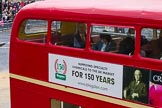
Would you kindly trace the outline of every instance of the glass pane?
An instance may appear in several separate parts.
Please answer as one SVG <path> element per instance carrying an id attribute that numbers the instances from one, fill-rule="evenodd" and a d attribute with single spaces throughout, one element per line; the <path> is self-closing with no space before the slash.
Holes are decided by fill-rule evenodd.
<path id="1" fill-rule="evenodd" d="M 60 100 L 52 99 L 51 100 L 51 108 L 61 108 L 61 101 Z"/>
<path id="2" fill-rule="evenodd" d="M 47 21 L 43 20 L 34 20 L 30 19 L 32 20 L 27 20 L 26 22 L 25 29 L 25 33 L 28 34 L 36 33 L 43 32 L 47 32 L 47 27 L 48 29 L 47 25 Z"/>
<path id="3" fill-rule="evenodd" d="M 47 25 L 47 21 L 45 20 L 39 20 L 33 19 L 35 20 L 30 19 L 23 21 L 23 22 L 20 27 L 19 30 L 19 39 L 22 40 L 30 42 L 39 43 L 46 43 L 47 31 L 47 27 L 48 29 Z"/>
<path id="4" fill-rule="evenodd" d="M 106 26 L 108 25 L 97 26 L 99 25 L 95 26 L 95 25 L 91 27 L 91 40 L 92 40 L 91 44 L 91 48 L 94 50 L 104 52 L 108 52 L 121 54 L 132 55 L 134 52 L 134 44 L 135 30 L 132 28 L 123 27 L 113 26 Z"/>
<path id="5" fill-rule="evenodd" d="M 58 32 L 59 29 L 60 31 L 61 22 L 59 21 L 53 21 L 51 26 L 52 32 Z"/>
<path id="6" fill-rule="evenodd" d="M 143 28 L 141 32 L 141 56 L 148 58 L 158 59 L 162 59 L 162 31 L 161 29 L 149 28 Z"/>
<path id="7" fill-rule="evenodd" d="M 51 42 L 52 44 L 56 45 L 69 47 L 80 48 L 85 48 L 86 35 L 87 33 L 86 34 L 86 29 L 87 25 L 85 23 L 71 22 L 55 21 L 53 21 L 52 24 Z"/>
<path id="8" fill-rule="evenodd" d="M 63 103 L 63 108 L 79 108 L 79 106 L 76 106 L 76 105 L 64 102 Z"/>
<path id="9" fill-rule="evenodd" d="M 79 106 L 65 102 L 59 100 L 53 99 L 51 99 L 51 108 L 81 108 L 81 106 Z"/>

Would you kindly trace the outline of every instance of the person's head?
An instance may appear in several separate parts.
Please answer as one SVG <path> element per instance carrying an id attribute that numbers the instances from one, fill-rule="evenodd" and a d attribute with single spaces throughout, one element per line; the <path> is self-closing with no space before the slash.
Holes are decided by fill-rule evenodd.
<path id="1" fill-rule="evenodd" d="M 103 43 L 107 43 L 111 41 L 112 39 L 110 35 L 108 34 L 103 34 L 105 33 L 102 34 L 101 32 L 100 37 L 100 38 Z"/>
<path id="2" fill-rule="evenodd" d="M 133 41 L 132 37 L 129 36 L 125 38 L 121 41 L 120 40 L 119 49 L 119 53 L 122 54 L 127 54 L 134 53 L 134 39 Z"/>
<path id="3" fill-rule="evenodd" d="M 129 34 L 135 34 L 135 30 L 133 28 L 129 28 L 128 33 Z"/>
<path id="4" fill-rule="evenodd" d="M 148 41 L 146 37 L 147 36 L 141 35 L 141 46 L 142 46 L 148 43 Z"/>
<path id="5" fill-rule="evenodd" d="M 78 31 L 79 33 L 84 34 L 86 31 L 86 25 L 83 23 L 78 23 L 77 25 Z"/>
<path id="6" fill-rule="evenodd" d="M 134 76 L 136 81 L 140 81 L 142 77 L 142 74 L 140 70 L 135 70 L 134 72 Z"/>

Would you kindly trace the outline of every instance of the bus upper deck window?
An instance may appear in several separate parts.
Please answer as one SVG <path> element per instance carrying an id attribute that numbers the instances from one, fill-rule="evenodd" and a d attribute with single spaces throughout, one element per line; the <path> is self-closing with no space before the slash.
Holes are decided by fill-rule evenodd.
<path id="1" fill-rule="evenodd" d="M 53 21 L 52 23 L 52 27 L 50 28 L 52 28 L 51 32 L 52 30 L 51 37 L 51 43 L 55 45 L 58 45 L 70 47 L 81 48 L 85 48 L 86 30 L 86 25 L 85 23 L 71 22 L 57 21 Z"/>
<path id="2" fill-rule="evenodd" d="M 147 28 L 143 28 L 141 32 L 141 52 L 140 52 L 142 57 L 150 58 L 155 59 L 162 59 L 162 31 L 161 29 Z"/>
<path id="3" fill-rule="evenodd" d="M 23 21 L 19 30 L 19 39 L 30 42 L 40 43 L 44 43 L 46 42 L 47 32 L 47 21 L 45 20 L 28 19 L 28 20 Z"/>
<path id="4" fill-rule="evenodd" d="M 134 42 L 135 30 L 132 28 L 117 27 L 109 26 L 105 26 L 101 25 L 103 26 L 92 26 L 91 29 L 91 41 L 92 39 L 91 46 L 93 50 L 95 50 L 104 52 L 119 53 L 119 54 L 132 55 L 134 52 Z"/>

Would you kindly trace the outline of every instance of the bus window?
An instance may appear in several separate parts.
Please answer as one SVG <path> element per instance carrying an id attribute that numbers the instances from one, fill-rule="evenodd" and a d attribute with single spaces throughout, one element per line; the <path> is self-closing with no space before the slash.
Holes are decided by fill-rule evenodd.
<path id="1" fill-rule="evenodd" d="M 157 59 L 162 59 L 162 31 L 161 29 L 147 28 L 143 28 L 141 32 L 141 50 L 140 52 L 142 57 Z"/>
<path id="2" fill-rule="evenodd" d="M 45 20 L 27 19 L 29 20 L 25 20 L 21 25 L 19 32 L 19 39 L 22 40 L 30 42 L 39 43 L 44 43 L 46 42 L 47 30 L 47 21 Z"/>
<path id="3" fill-rule="evenodd" d="M 102 25 L 104 26 L 92 26 L 91 29 L 91 41 L 92 39 L 91 46 L 93 50 L 95 50 L 105 52 L 117 53 L 121 54 L 132 55 L 134 52 L 134 44 L 135 30 L 132 28 L 116 27 L 110 26 L 106 26 Z"/>
<path id="4" fill-rule="evenodd" d="M 52 22 L 51 39 L 51 43 L 55 45 L 65 46 L 79 48 L 85 48 L 86 31 L 86 25 L 85 23 L 71 22 L 55 21 Z"/>
<path id="5" fill-rule="evenodd" d="M 80 106 L 76 106 L 76 105 L 65 102 L 59 100 L 53 99 L 51 99 L 51 108 L 82 108 Z"/>

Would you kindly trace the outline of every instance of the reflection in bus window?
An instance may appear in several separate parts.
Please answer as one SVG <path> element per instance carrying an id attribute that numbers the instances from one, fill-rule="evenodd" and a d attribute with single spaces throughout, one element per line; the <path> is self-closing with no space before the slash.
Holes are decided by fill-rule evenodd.
<path id="1" fill-rule="evenodd" d="M 134 53 L 134 42 L 135 30 L 132 28 L 115 27 L 109 26 L 92 26 L 91 29 L 91 41 L 92 39 L 91 46 L 93 50 L 95 50 L 105 52 L 109 52 L 122 54 L 131 55 Z"/>
<path id="2" fill-rule="evenodd" d="M 47 32 L 47 27 L 48 29 L 47 25 L 47 21 L 43 20 L 37 20 L 27 19 L 29 20 L 25 20 L 21 25 L 19 32 L 19 39 L 22 40 L 30 42 L 39 43 L 44 43 L 46 42 Z"/>
<path id="3" fill-rule="evenodd" d="M 158 29 L 148 28 L 143 28 L 141 32 L 141 56 L 149 58 L 157 59 L 161 59 L 162 55 L 162 30 Z"/>
<path id="4" fill-rule="evenodd" d="M 72 47 L 79 48 L 85 48 L 86 31 L 86 24 L 84 23 L 73 22 L 53 21 L 52 24 L 51 42 L 52 44 L 57 45 Z"/>

